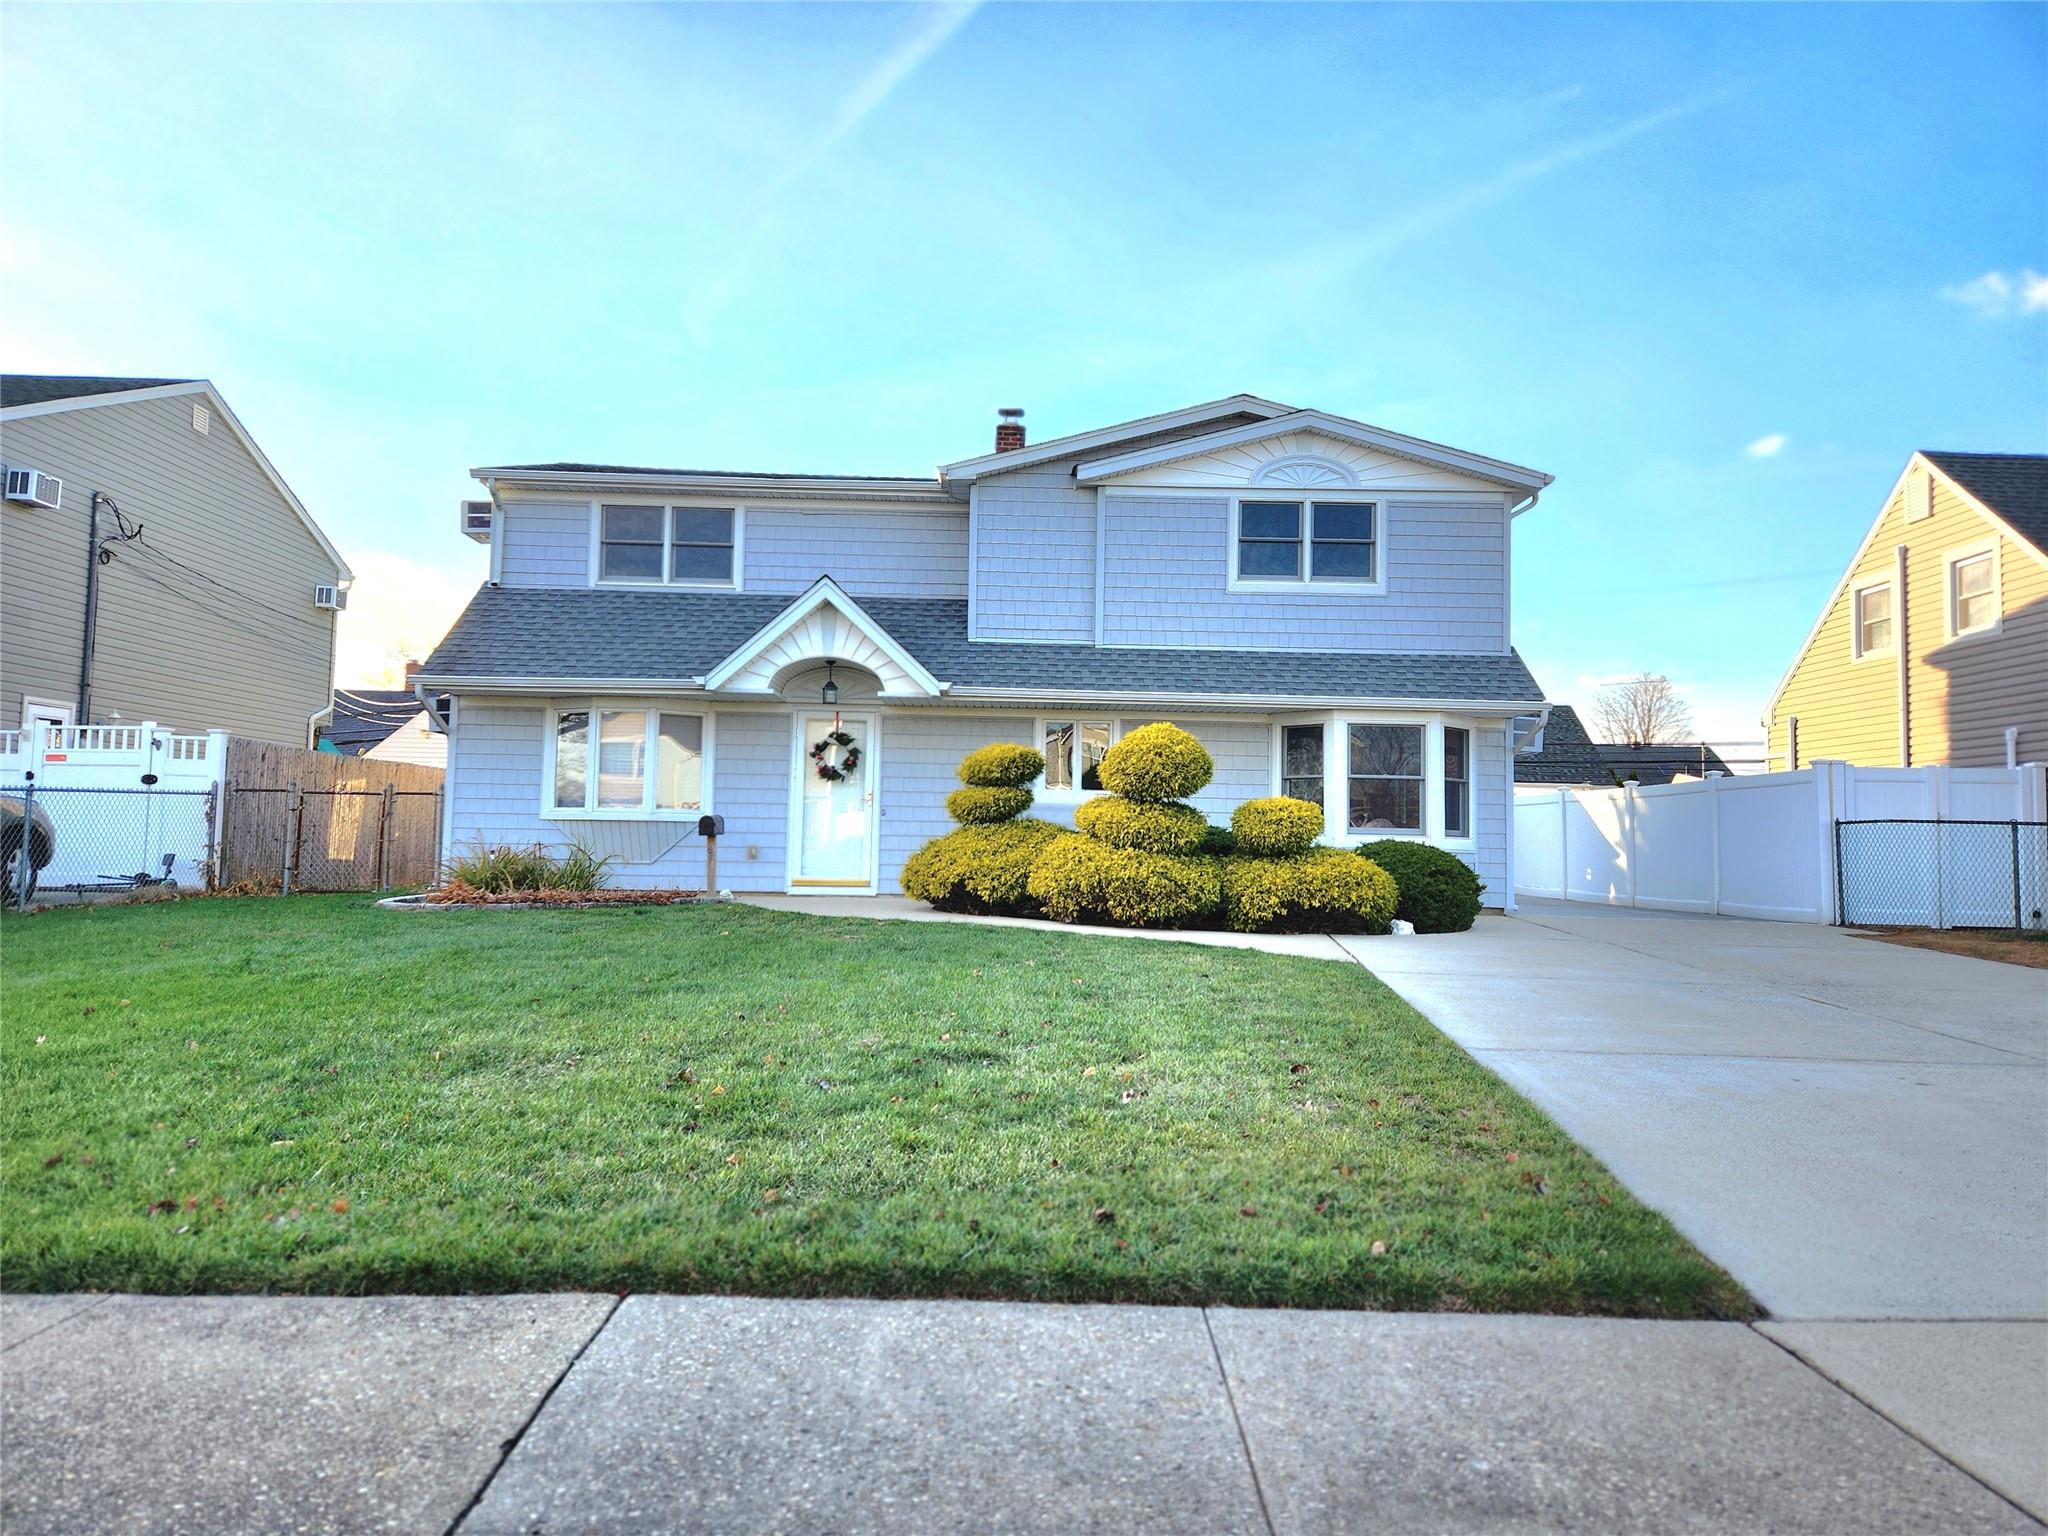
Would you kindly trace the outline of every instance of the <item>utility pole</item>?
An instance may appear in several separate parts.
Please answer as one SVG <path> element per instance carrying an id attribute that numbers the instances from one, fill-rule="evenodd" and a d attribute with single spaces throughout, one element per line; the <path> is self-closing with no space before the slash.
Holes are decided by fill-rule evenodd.
<path id="1" fill-rule="evenodd" d="M 139 522 L 131 528 L 112 497 L 95 489 L 89 497 L 88 562 L 76 724 L 89 726 L 92 722 L 91 700 L 99 586 L 99 569 L 113 559 L 111 548 L 103 548 L 99 532 L 101 502 L 105 503 L 114 516 L 117 530 L 106 542 L 123 542 L 140 537 L 142 526 Z"/>

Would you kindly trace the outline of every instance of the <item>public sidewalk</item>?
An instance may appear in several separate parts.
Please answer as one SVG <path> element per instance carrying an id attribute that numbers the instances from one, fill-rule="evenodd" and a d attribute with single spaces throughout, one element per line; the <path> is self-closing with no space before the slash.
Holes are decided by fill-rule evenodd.
<path id="1" fill-rule="evenodd" d="M 11 1297 L 0 1299 L 0 1526 L 13 1536 L 84 1532 L 655 1533 L 1316 1533 L 1918 1533 L 2038 1532 L 2037 1522 L 1754 1329 L 1730 1323 L 951 1302 L 807 1301 L 568 1294 L 485 1298 L 259 1298 Z"/>

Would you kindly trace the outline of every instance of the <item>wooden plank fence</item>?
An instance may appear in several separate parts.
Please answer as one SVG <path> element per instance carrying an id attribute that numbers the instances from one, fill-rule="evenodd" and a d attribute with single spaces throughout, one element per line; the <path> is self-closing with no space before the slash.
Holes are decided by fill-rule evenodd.
<path id="1" fill-rule="evenodd" d="M 229 743 L 224 786 L 218 879 L 222 885 L 306 891 L 370 890 L 431 883 L 437 873 L 444 770 L 419 765 L 343 756 L 233 738 Z"/>

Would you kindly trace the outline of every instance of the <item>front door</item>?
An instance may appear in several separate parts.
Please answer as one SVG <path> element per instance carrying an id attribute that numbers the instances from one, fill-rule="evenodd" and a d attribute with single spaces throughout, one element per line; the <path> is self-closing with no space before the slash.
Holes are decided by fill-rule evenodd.
<path id="1" fill-rule="evenodd" d="M 824 889 L 864 894 L 874 890 L 873 858 L 874 780 L 872 721 L 865 716 L 836 716 L 829 713 L 800 715 L 796 745 L 797 798 L 790 878 L 791 889 Z"/>

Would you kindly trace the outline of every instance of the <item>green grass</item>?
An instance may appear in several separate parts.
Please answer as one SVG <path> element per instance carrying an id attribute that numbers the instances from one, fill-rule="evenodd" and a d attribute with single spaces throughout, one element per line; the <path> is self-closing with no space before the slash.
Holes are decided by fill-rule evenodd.
<path id="1" fill-rule="evenodd" d="M 1358 967 L 1179 944 L 992 928 L 803 918 L 731 906 L 508 913 L 390 913 L 359 897 L 297 897 L 61 910 L 0 923 L 0 1276 L 9 1290 L 424 1292 L 569 1288 L 1517 1310 L 1687 1317 L 1749 1315 L 1748 1298 L 1553 1125 Z"/>

